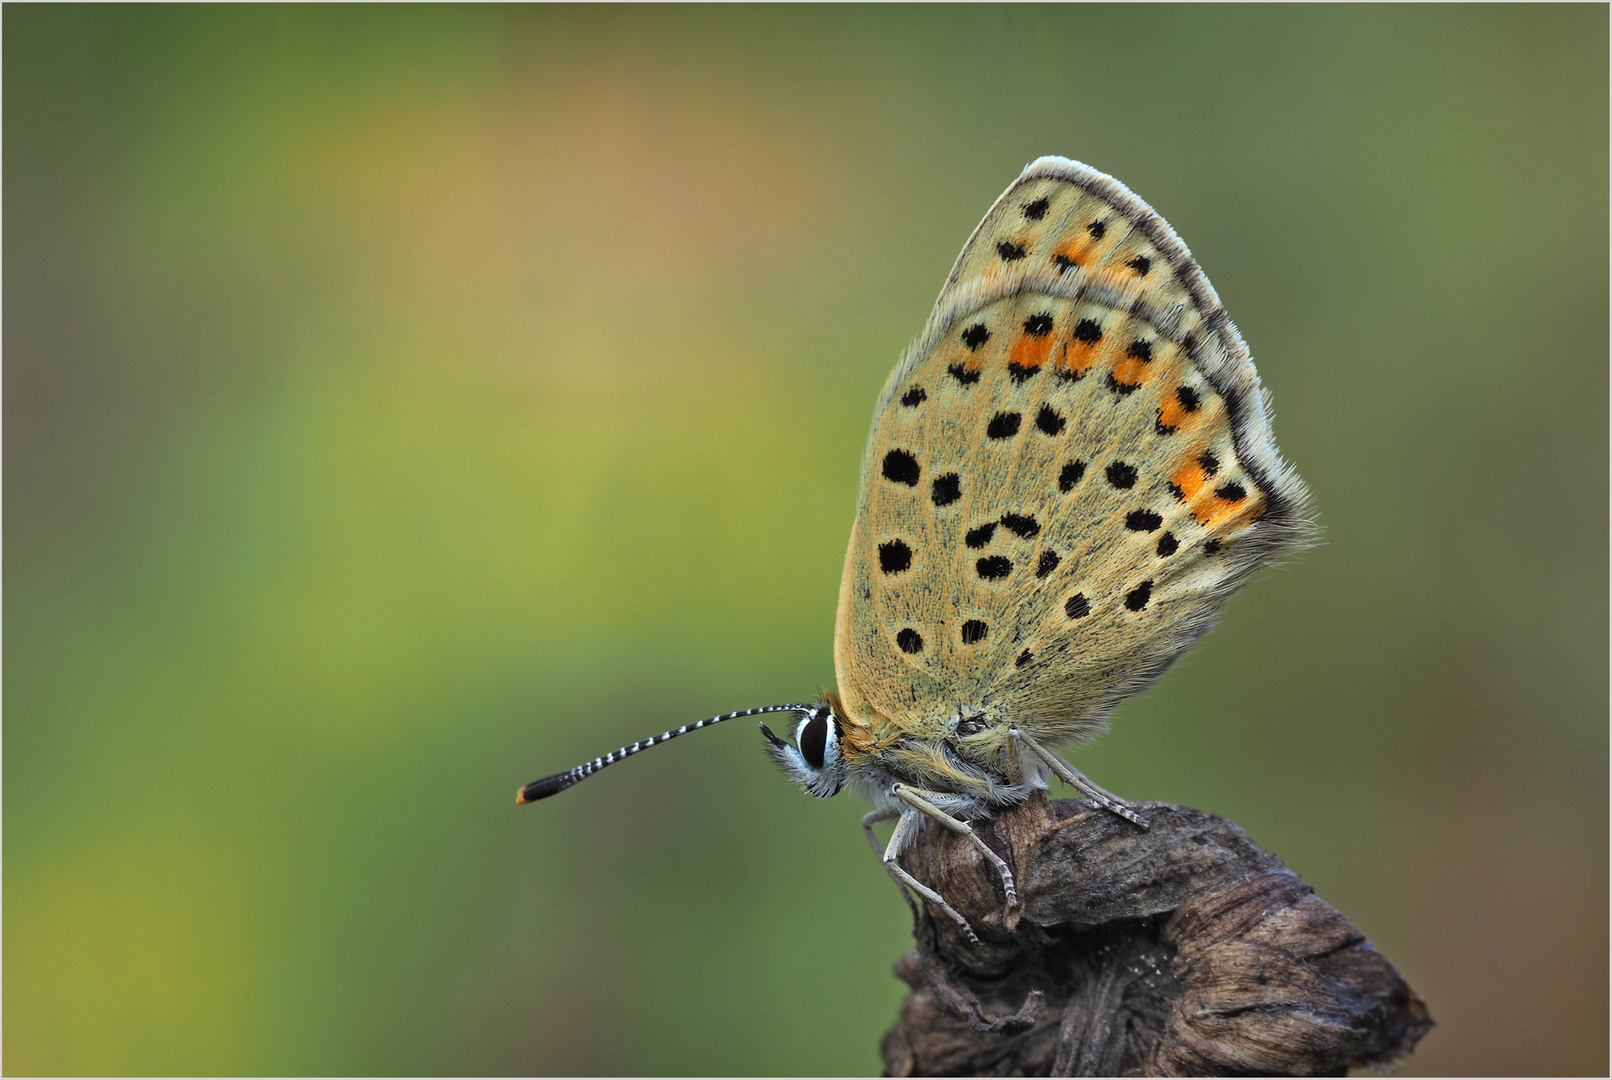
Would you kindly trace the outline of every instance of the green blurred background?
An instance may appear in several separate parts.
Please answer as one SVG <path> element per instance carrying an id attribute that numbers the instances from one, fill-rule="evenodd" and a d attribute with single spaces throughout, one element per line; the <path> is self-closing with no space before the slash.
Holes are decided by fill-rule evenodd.
<path id="1" fill-rule="evenodd" d="M 614 769 L 560 800 L 517 810 L 518 784 L 666 727 L 729 709 L 802 698 L 831 683 L 833 612 L 871 404 L 971 228 L 1026 161 L 1059 152 L 1113 172 L 1184 235 L 1247 336 L 1276 403 L 1279 444 L 1315 489 L 1326 543 L 1244 591 L 1215 633 L 1078 763 L 1126 796 L 1184 802 L 1234 818 L 1357 923 L 1427 1000 L 1438 1023 L 1407 1072 L 1604 1073 L 1608 1066 L 1608 13 L 1606 8 L 128 8 L 7 6 L 4 15 L 4 663 L 4 1070 L 25 1073 L 869 1073 L 904 990 L 889 968 L 910 942 L 906 911 L 855 828 L 859 804 L 803 798 L 765 763 L 751 724 L 733 724 Z"/>

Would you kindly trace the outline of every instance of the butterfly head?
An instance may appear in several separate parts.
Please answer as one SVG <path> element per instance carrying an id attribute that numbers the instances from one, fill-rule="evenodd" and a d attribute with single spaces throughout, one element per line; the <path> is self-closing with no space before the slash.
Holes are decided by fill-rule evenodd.
<path id="1" fill-rule="evenodd" d="M 775 734 L 763 721 L 759 727 L 767 741 L 768 752 L 789 777 L 814 796 L 824 798 L 837 794 L 844 785 L 846 776 L 845 761 L 841 751 L 842 725 L 830 699 L 802 713 L 795 730 L 793 744 Z"/>

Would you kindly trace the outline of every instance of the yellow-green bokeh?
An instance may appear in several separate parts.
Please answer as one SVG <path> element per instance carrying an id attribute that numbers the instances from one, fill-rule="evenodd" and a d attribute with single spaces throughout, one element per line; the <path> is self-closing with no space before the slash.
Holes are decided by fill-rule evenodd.
<path id="1" fill-rule="evenodd" d="M 1107 787 L 1233 816 L 1355 921 L 1423 993 L 1439 1023 L 1409 1072 L 1605 1072 L 1607 1064 L 1608 18 L 1606 8 L 131 8 L 9 6 L 4 13 L 4 882 L 4 1069 L 10 1073 L 869 1073 L 903 990 L 889 969 L 908 941 L 905 910 L 854 827 L 860 806 L 802 798 L 767 767 L 748 724 L 681 741 L 536 808 L 512 805 L 518 784 L 666 727 L 724 710 L 804 697 L 830 682 L 833 613 L 863 440 L 877 390 L 979 215 L 1030 158 L 1065 153 L 1114 173 L 1165 214 L 1191 245 L 1249 340 L 1275 401 L 1279 444 L 1316 490 L 1326 544 L 1246 590 L 1211 637 L 1079 762 Z"/>

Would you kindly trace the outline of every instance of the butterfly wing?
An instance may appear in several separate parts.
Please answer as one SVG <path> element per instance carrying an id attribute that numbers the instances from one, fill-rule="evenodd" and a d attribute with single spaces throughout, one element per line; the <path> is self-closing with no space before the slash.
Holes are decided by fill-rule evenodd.
<path id="1" fill-rule="evenodd" d="M 1045 157 L 1032 164 L 992 207 L 957 261 L 927 326 L 888 379 L 875 415 L 840 596 L 835 649 L 838 681 L 853 751 L 910 736 L 939 735 L 950 717 L 977 712 L 1018 721 L 1054 741 L 1093 734 L 1116 703 L 1150 683 L 1212 625 L 1217 608 L 1252 572 L 1306 539 L 1308 493 L 1272 443 L 1263 393 L 1246 347 L 1202 272 L 1166 222 L 1116 180 L 1076 162 Z"/>

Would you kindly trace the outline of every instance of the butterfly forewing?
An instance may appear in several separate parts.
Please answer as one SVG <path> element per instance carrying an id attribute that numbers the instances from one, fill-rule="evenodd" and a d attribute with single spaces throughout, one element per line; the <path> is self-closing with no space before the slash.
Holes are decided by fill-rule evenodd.
<path id="1" fill-rule="evenodd" d="M 1124 188 L 1106 177 L 1093 173 L 1086 187 L 1075 179 L 1051 176 L 1026 178 L 996 203 L 961 254 L 948 279 L 948 287 L 1003 271 L 1050 272 L 1061 276 L 1078 271 L 1088 276 L 1147 285 L 1154 300 L 1162 305 L 1185 305 L 1191 302 L 1187 283 L 1171 271 L 1167 258 L 1149 234 L 1164 222 L 1154 214 L 1116 205 L 1112 197 Z"/>
<path id="2" fill-rule="evenodd" d="M 870 737 L 933 730 L 951 716 L 979 711 L 1030 724 L 1052 739 L 1087 735 L 1119 700 L 1148 683 L 1211 625 L 1218 603 L 1273 552 L 1302 538 L 1303 489 L 1271 446 L 1252 363 L 1204 277 L 1166 224 L 1114 181 L 1061 160 L 1037 175 L 1038 162 L 993 208 L 964 250 L 924 334 L 892 375 L 875 421 L 842 589 L 836 648 L 841 694 Z"/>

